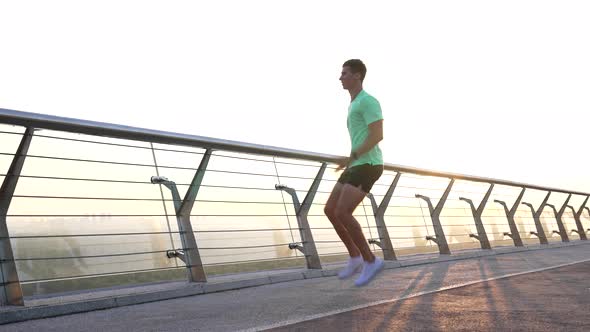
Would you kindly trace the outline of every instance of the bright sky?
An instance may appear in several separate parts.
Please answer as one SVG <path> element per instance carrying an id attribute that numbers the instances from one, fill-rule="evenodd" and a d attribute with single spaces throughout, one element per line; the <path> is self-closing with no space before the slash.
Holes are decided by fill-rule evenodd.
<path id="1" fill-rule="evenodd" d="M 79 1 L 0 1 L 0 108 L 5 108 L 207 136 L 324 153 L 348 155 L 350 145 L 345 125 L 349 96 L 338 81 L 342 63 L 349 58 L 361 58 L 369 67 L 364 89 L 380 100 L 385 116 L 385 139 L 381 145 L 388 163 L 499 178 L 590 192 L 590 178 L 587 172 L 587 114 L 590 110 L 590 3 L 586 1 L 337 1 L 135 1 L 123 0 Z"/>

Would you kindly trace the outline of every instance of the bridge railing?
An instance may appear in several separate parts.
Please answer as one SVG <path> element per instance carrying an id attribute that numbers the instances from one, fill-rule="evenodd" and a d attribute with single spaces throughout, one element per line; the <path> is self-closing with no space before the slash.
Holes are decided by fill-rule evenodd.
<path id="1" fill-rule="evenodd" d="M 5 305 L 24 305 L 24 296 L 91 287 L 180 278 L 184 275 L 190 282 L 206 282 L 208 275 L 280 268 L 303 267 L 319 270 L 325 264 L 343 259 L 347 253 L 322 210 L 339 174 L 334 171 L 338 156 L 104 123 L 0 109 L 0 237 L 1 283 L 0 304 Z M 512 245 L 517 246 L 555 241 L 586 240 L 590 211 L 585 207 L 590 194 L 509 181 L 386 164 L 384 174 L 354 213 L 374 251 L 388 260 L 396 260 L 399 256 L 421 253 L 449 254 L 455 250 Z"/>

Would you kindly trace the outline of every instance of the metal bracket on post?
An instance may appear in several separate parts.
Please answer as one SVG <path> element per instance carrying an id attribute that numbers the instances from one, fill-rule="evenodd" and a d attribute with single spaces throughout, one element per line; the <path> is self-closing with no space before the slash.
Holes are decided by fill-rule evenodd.
<path id="1" fill-rule="evenodd" d="M 561 236 L 562 242 L 569 242 L 569 238 L 567 232 L 567 231 L 563 223 L 562 216 L 572 195 L 570 194 L 569 193 L 568 197 L 559 211 L 557 211 L 554 205 L 550 204 L 545 204 L 548 206 L 553 209 L 556 219 L 558 225 L 559 231 L 553 231 L 553 233 L 558 234 Z"/>
<path id="2" fill-rule="evenodd" d="M 299 243 L 291 243 L 289 244 L 288 245 L 289 249 L 293 250 L 297 250 L 301 252 L 301 253 L 305 255 L 304 249 L 302 245 Z"/>
<path id="3" fill-rule="evenodd" d="M 422 199 L 427 203 L 430 213 L 436 237 L 428 236 L 425 239 L 434 241 L 438 245 L 440 254 L 451 254 L 440 220 L 440 214 L 451 190 L 455 180 L 451 179 L 444 193 L 440 199 L 436 207 L 433 207 L 432 203 L 429 197 L 424 196 L 416 194 L 415 197 Z"/>
<path id="4" fill-rule="evenodd" d="M 469 236 L 478 240 L 479 240 L 482 249 L 491 249 L 490 243 L 488 239 L 486 231 L 481 218 L 487 202 L 495 184 L 491 183 L 489 188 L 477 209 L 475 207 L 472 200 L 465 198 L 461 197 L 458 199 L 465 201 L 470 205 L 475 223 L 478 234 L 479 235 L 471 234 Z"/>
<path id="5" fill-rule="evenodd" d="M 438 246 L 439 242 L 435 236 L 426 236 L 425 239 L 431 241 L 435 242 Z"/>
<path id="6" fill-rule="evenodd" d="M 275 185 L 275 189 L 287 192 L 292 198 L 296 214 L 302 242 L 302 246 L 293 243 L 288 245 L 290 249 L 299 249 L 305 256 L 308 269 L 321 269 L 321 264 L 307 217 L 316 193 L 324 173 L 327 166 L 326 162 L 322 164 L 302 204 L 300 204 L 295 190 L 284 185 Z"/>
<path id="7" fill-rule="evenodd" d="M 579 234 L 581 240 L 587 240 L 587 237 L 584 231 L 582 223 L 580 218 L 587 202 L 590 197 L 590 196 L 586 196 L 586 198 L 577 212 L 576 213 L 575 209 L 570 205 L 567 206 L 572 210 L 575 220 L 577 228 L 576 230 L 572 230 Z"/>
<path id="8" fill-rule="evenodd" d="M 503 234 L 512 238 L 515 246 L 518 247 L 523 247 L 524 245 L 515 222 L 514 217 L 522 199 L 524 195 L 526 188 L 522 188 L 522 190 L 520 194 L 516 200 L 512 208 L 509 210 L 506 203 L 503 201 L 498 200 L 494 200 L 495 203 L 501 204 L 504 208 L 506 214 L 510 229 L 511 233 L 505 233 Z"/>
<path id="9" fill-rule="evenodd" d="M 185 255 L 183 250 L 169 250 L 167 251 L 166 252 L 166 256 L 169 258 L 178 258 L 186 264 L 187 263 Z"/>
<path id="10" fill-rule="evenodd" d="M 204 177 L 207 166 L 211 156 L 211 149 L 207 149 L 204 154 L 198 169 L 182 201 L 175 182 L 171 181 L 164 177 L 152 177 L 151 182 L 155 184 L 162 184 L 168 188 L 172 194 L 180 236 L 183 250 L 170 250 L 166 252 L 168 258 L 176 257 L 180 259 L 185 263 L 188 270 L 188 277 L 190 282 L 206 282 L 207 279 L 202 262 L 190 220 L 190 215 L 201 184 Z"/>
<path id="11" fill-rule="evenodd" d="M 546 196 L 536 211 L 531 203 L 522 202 L 522 204 L 527 206 L 531 209 L 536 228 L 537 232 L 534 234 L 539 238 L 540 244 L 548 244 L 548 241 L 541 223 L 540 221 L 540 217 L 545 206 L 552 192 L 548 192 Z"/>
<path id="12" fill-rule="evenodd" d="M 7 216 L 11 201 L 15 190 L 33 137 L 34 129 L 30 127 L 27 127 L 7 173 L 0 189 L 0 222 L 0 280 L 1 284 L 0 299 L 0 306 L 13 305 L 24 306 L 24 302 L 22 290 L 15 262 L 7 224 Z"/>
<path id="13" fill-rule="evenodd" d="M 369 193 L 367 196 L 370 199 L 374 215 L 379 236 L 379 241 L 371 239 L 367 242 L 375 244 L 382 249 L 385 260 L 397 260 L 384 218 L 385 213 L 401 175 L 401 173 L 397 173 L 393 181 L 385 195 L 379 207 L 373 195 Z"/>
<path id="14" fill-rule="evenodd" d="M 383 248 L 383 244 L 377 239 L 371 238 L 367 240 L 369 244 L 374 244 L 381 248 Z"/>

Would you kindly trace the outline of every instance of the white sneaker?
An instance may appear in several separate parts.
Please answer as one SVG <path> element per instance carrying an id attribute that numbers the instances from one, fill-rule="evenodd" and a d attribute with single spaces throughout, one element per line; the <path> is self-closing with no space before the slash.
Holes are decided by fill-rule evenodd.
<path id="1" fill-rule="evenodd" d="M 354 273 L 359 272 L 360 272 L 361 268 L 362 268 L 363 262 L 362 256 L 359 256 L 355 257 L 350 257 L 347 264 L 345 268 L 338 273 L 339 280 L 340 279 L 345 279 L 351 277 Z"/>
<path id="2" fill-rule="evenodd" d="M 359 287 L 365 285 L 370 281 L 383 269 L 384 265 L 384 261 L 380 257 L 376 257 L 374 262 L 370 263 L 364 261 L 362 273 L 356 281 L 355 280 L 355 285 Z"/>

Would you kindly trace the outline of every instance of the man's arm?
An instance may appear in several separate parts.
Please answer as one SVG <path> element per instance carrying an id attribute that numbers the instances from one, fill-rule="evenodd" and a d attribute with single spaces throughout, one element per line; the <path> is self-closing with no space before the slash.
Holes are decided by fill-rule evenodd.
<path id="1" fill-rule="evenodd" d="M 338 162 L 338 167 L 336 171 L 343 169 L 349 165 L 353 161 L 361 156 L 365 153 L 369 151 L 383 139 L 383 119 L 373 122 L 368 125 L 369 134 L 365 140 L 355 151 L 351 151 L 351 156 L 344 158 Z"/>
<path id="2" fill-rule="evenodd" d="M 369 151 L 383 139 L 383 120 L 379 120 L 374 122 L 373 122 L 368 125 L 368 129 L 369 133 L 367 138 L 365 140 L 356 150 L 351 152 L 351 159 L 353 156 L 353 154 L 356 154 L 356 158 L 358 158 L 364 154 Z"/>

